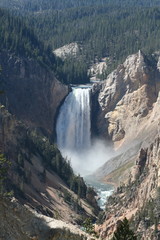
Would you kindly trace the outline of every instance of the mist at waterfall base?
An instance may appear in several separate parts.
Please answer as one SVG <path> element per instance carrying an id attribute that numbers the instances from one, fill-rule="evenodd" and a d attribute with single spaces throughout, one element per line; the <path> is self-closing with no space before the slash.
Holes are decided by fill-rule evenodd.
<path id="1" fill-rule="evenodd" d="M 92 173 L 112 156 L 113 156 L 113 151 L 101 140 L 97 139 L 91 140 L 91 112 L 90 105 L 91 107 L 90 99 L 91 87 L 78 87 L 73 89 L 66 98 L 62 106 L 61 107 L 57 121 L 56 129 L 57 137 L 57 144 L 63 156 L 70 160 L 72 166 L 75 172 L 82 175 L 82 176 L 87 175 Z"/>
<path id="2" fill-rule="evenodd" d="M 72 166 L 74 170 L 77 174 L 80 173 L 81 177 L 82 175 L 85 181 L 89 186 L 94 188 L 97 194 L 97 201 L 100 208 L 104 210 L 106 206 L 106 202 L 108 197 L 113 193 L 114 189 L 113 185 L 109 184 L 106 184 L 99 181 L 94 176 L 94 172 L 108 160 L 113 156 L 113 153 L 110 148 L 107 148 L 105 143 L 102 141 L 97 139 L 94 142 L 87 150 L 81 150 L 80 152 L 68 150 L 63 149 L 62 152 L 63 156 L 70 160 Z"/>
<path id="3" fill-rule="evenodd" d="M 71 149 L 62 149 L 61 151 L 63 156 L 67 158 L 70 161 L 73 168 L 76 173 L 82 175 L 80 176 L 84 176 L 89 175 L 93 173 L 106 162 L 113 156 L 113 151 L 108 147 L 106 147 L 106 142 L 105 144 L 102 140 L 96 139 L 92 142 L 94 143 L 88 147 L 88 149 L 75 150 Z"/>

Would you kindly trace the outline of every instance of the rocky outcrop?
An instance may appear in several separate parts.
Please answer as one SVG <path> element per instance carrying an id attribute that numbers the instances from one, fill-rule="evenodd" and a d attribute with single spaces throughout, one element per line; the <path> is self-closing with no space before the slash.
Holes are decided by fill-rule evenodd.
<path id="1" fill-rule="evenodd" d="M 102 58 L 101 60 L 96 62 L 91 65 L 88 71 L 88 73 L 90 77 L 90 81 L 93 82 L 99 81 L 103 79 L 102 78 L 104 79 L 104 76 L 110 61 L 110 59 L 108 58 Z"/>
<path id="2" fill-rule="evenodd" d="M 89 240 L 90 237 L 74 225 L 50 218 L 37 213 L 28 207 L 22 205 L 14 198 L 10 199 L 4 198 L 0 198 L 0 239 L 3 240 L 33 240 L 58 240 L 62 239 L 69 240 Z"/>
<path id="3" fill-rule="evenodd" d="M 63 59 L 65 59 L 69 57 L 73 58 L 77 57 L 80 53 L 81 51 L 81 47 L 75 42 L 74 44 L 74 42 L 67 45 L 64 45 L 64 46 L 55 50 L 54 49 L 54 54 L 59 57 Z"/>
<path id="4" fill-rule="evenodd" d="M 5 52 L 0 52 L 0 64 L 2 68 L 1 76 L 2 82 L 1 86 L 4 90 L 4 94 L 0 98 L 0 102 L 4 104 L 9 110 L 13 114 L 19 119 L 25 122 L 29 126 L 33 126 L 39 128 L 41 128 L 49 134 L 52 134 L 54 128 L 56 113 L 61 103 L 65 97 L 69 93 L 68 87 L 59 82 L 54 75 L 54 73 L 50 71 L 45 67 L 39 64 L 39 63 L 32 59 L 21 58 L 9 53 Z"/>
<path id="5" fill-rule="evenodd" d="M 151 62 L 140 52 L 128 57 L 125 62 L 109 75 L 107 79 L 101 84 L 99 90 L 96 86 L 93 92 L 93 96 L 99 92 L 97 104 L 98 114 L 97 119 L 97 133 L 104 136 L 105 139 L 108 138 L 113 142 L 117 155 L 104 164 L 94 175 L 98 178 L 113 184 L 117 187 L 114 194 L 109 199 L 106 206 L 105 220 L 103 224 L 97 227 L 97 231 L 99 232 L 102 239 L 110 239 L 116 227 L 116 222 L 126 217 L 134 222 L 134 229 L 140 239 L 159 239 L 160 234 L 159 231 L 160 214 L 159 203 L 159 189 L 160 147 L 160 82 L 159 63 Z"/>
<path id="6" fill-rule="evenodd" d="M 159 203 L 159 198 L 160 194 L 159 190 L 160 184 L 160 136 L 158 132 L 155 138 L 151 144 L 144 143 L 139 153 L 135 159 L 134 166 L 130 173 L 130 177 L 128 183 L 121 185 L 109 199 L 107 203 L 106 210 L 106 218 L 103 225 L 97 227 L 97 231 L 99 231 L 103 239 L 110 239 L 116 226 L 116 222 L 125 218 L 132 219 L 132 224 L 134 221 L 134 229 L 136 233 L 140 238 L 138 239 L 159 239 L 160 234 L 159 229 L 160 214 Z"/>
<path id="7" fill-rule="evenodd" d="M 110 182 L 116 185 L 118 185 L 122 182 L 126 181 L 129 175 L 131 169 L 136 159 L 139 154 L 138 153 L 142 146 L 144 145 L 144 149 L 145 149 L 145 145 L 149 144 L 153 142 L 159 130 L 160 118 L 160 94 L 159 94 L 155 103 L 154 103 L 152 108 L 146 116 L 146 117 L 140 119 L 138 120 L 137 118 L 137 125 L 135 120 L 133 117 L 133 121 L 128 120 L 130 122 L 130 126 L 129 133 L 127 132 L 124 140 L 126 140 L 121 142 L 121 148 L 117 151 L 116 156 L 111 159 L 107 162 L 95 172 L 95 176 L 96 175 L 98 179 L 102 179 L 107 182 Z M 141 166 L 143 162 L 140 156 L 139 163 L 137 162 L 141 170 L 142 166 Z M 119 117 L 119 115 L 116 116 Z"/>
<path id="8" fill-rule="evenodd" d="M 95 173 L 97 177 L 117 185 L 127 180 L 130 170 L 132 167 L 139 150 L 144 142 L 149 144 L 153 141 L 157 133 L 158 126 L 160 119 L 160 73 L 156 62 L 149 60 L 140 51 L 136 54 L 129 56 L 123 64 L 119 65 L 117 69 L 112 72 L 104 82 L 93 86 L 92 97 L 94 105 L 96 108 L 96 114 L 93 109 L 92 114 L 93 123 L 92 126 L 96 134 L 110 140 L 113 144 L 114 148 L 116 151 L 116 157 L 114 157 L 107 162 Z M 139 168 L 143 168 L 140 163 Z M 98 95 L 98 102 L 96 100 Z"/>
<path id="9" fill-rule="evenodd" d="M 138 53 L 133 55 L 129 56 L 123 64 L 119 65 L 117 69 L 110 74 L 107 79 L 103 82 L 101 90 L 100 89 L 98 100 L 99 108 L 97 120 L 97 130 L 98 134 L 110 139 L 114 142 L 116 147 L 119 147 L 123 145 L 126 145 L 134 140 L 140 139 L 139 138 L 143 139 L 145 134 L 144 131 L 147 127 L 148 123 L 148 119 L 152 112 L 157 99 L 160 88 L 160 74 L 156 66 L 150 63 L 142 53 L 140 50 Z"/>
<path id="10" fill-rule="evenodd" d="M 142 174 L 146 164 L 147 156 L 147 151 L 148 150 L 141 148 L 138 159 L 137 158 L 136 164 L 138 167 L 137 166 L 138 174 L 137 173 L 136 178 L 139 178 L 141 174 Z"/>

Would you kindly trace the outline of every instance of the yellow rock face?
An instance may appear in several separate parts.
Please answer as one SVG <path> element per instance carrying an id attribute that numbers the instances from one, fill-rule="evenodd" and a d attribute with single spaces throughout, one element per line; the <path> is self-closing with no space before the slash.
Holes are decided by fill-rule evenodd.
<path id="1" fill-rule="evenodd" d="M 153 113 L 156 112 L 160 117 L 160 104 L 158 107 L 156 103 L 158 100 L 158 93 L 160 89 L 160 74 L 156 73 L 154 76 L 149 67 L 145 62 L 145 59 L 140 51 L 139 53 L 128 57 L 125 62 L 121 65 L 112 73 L 108 77 L 104 83 L 100 92 L 99 97 L 99 103 L 102 111 L 101 116 L 105 118 L 107 129 L 106 135 L 108 135 L 115 144 L 115 147 L 121 146 L 129 143 L 138 138 L 143 139 L 145 134 L 151 129 L 150 123 Z M 156 68 L 154 72 L 157 72 Z"/>

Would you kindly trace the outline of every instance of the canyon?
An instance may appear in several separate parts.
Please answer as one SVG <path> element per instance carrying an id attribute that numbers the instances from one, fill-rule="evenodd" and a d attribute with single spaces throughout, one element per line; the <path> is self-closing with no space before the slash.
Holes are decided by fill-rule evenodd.
<path id="1" fill-rule="evenodd" d="M 116 154 L 101 167 L 96 171 L 94 176 L 104 182 L 111 183 L 116 186 L 115 192 L 108 200 L 104 214 L 102 225 L 96 225 L 96 230 L 101 239 L 110 239 L 116 227 L 116 222 L 125 217 L 134 219 L 138 222 L 134 229 L 138 232 L 143 239 L 156 239 L 153 235 L 153 229 L 155 224 L 151 222 L 149 228 L 145 229 L 145 221 L 141 220 L 137 220 L 140 213 L 146 207 L 148 202 L 152 201 L 156 201 L 160 182 L 159 164 L 160 154 L 159 148 L 160 118 L 160 80 L 159 61 L 155 61 L 147 58 L 140 50 L 138 53 L 128 56 L 124 63 L 119 65 L 105 80 L 94 84 L 92 87 L 91 100 L 91 133 L 93 137 L 101 138 L 106 144 L 110 143 Z M 32 60 L 26 60 L 4 53 L 0 53 L 3 54 L 2 70 L 2 76 L 4 80 L 4 90 L 5 94 L 1 97 L 1 102 L 7 107 L 1 106 L 1 133 L 0 148 L 7 153 L 10 159 L 18 159 L 19 148 L 22 148 L 21 152 L 25 155 L 25 175 L 30 177 L 31 184 L 21 180 L 21 176 L 14 173 L 13 168 L 17 166 L 17 162 L 13 164 L 12 170 L 9 176 L 18 188 L 25 191 L 28 196 L 27 202 L 30 207 L 38 210 L 42 214 L 50 216 L 48 217 L 60 218 L 73 224 L 79 217 L 77 213 L 68 206 L 60 195 L 64 195 L 66 188 L 76 200 L 76 194 L 69 190 L 64 182 L 54 173 L 45 168 L 42 163 L 42 157 L 36 152 L 30 152 L 30 149 L 26 148 L 24 143 L 30 131 L 41 133 L 45 143 L 48 136 L 55 139 L 55 126 L 60 107 L 63 103 L 70 90 L 68 86 L 64 85 L 57 80 L 53 73 L 40 66 Z M 87 215 L 95 217 L 94 208 L 88 205 L 81 199 L 81 204 Z M 44 169 L 46 172 L 46 182 L 41 181 Z M 21 205 L 25 200 L 20 199 Z M 61 206 L 57 203 L 61 201 Z"/>
<path id="2" fill-rule="evenodd" d="M 160 240 L 160 50 L 160 5 L 158 0 L 107 0 L 15 0 L 0 0 L 0 162 L 0 240 L 120 240 L 122 235 L 122 239 L 151 240 Z M 125 231 L 119 231 L 123 226 Z"/>

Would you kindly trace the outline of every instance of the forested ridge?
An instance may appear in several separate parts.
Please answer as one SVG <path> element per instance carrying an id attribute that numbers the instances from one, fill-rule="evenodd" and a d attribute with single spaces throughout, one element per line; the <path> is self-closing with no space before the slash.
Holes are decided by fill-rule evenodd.
<path id="1" fill-rule="evenodd" d="M 84 83 L 89 81 L 87 74 L 87 70 L 92 62 L 99 60 L 103 57 L 109 57 L 111 61 L 109 61 L 109 66 L 106 75 L 115 68 L 117 64 L 121 63 L 128 55 L 136 52 L 140 49 L 146 53 L 150 54 L 160 49 L 160 2 L 157 0 L 139 0 L 141 1 L 135 0 L 117 0 L 113 1 L 109 0 L 86 0 L 88 1 L 71 0 L 54 1 L 48 0 L 20 1 L 9 0 L 5 1 L 1 0 L 0 6 L 7 7 L 14 10 L 14 14 L 19 14 L 24 16 L 23 20 L 27 25 L 32 27 L 31 31 L 36 35 L 37 41 L 41 42 L 39 49 L 36 48 L 38 42 L 34 45 L 35 49 L 31 51 L 41 61 L 49 65 L 55 66 L 54 70 L 61 81 L 68 83 Z M 82 48 L 80 55 L 77 59 L 67 59 L 62 63 L 60 59 L 55 64 L 55 59 L 50 51 L 72 42 L 77 42 Z M 34 39 L 33 34 L 30 38 Z M 19 47 L 17 51 L 21 51 Z"/>
<path id="2" fill-rule="evenodd" d="M 108 73 L 115 68 L 117 64 L 122 63 L 127 56 L 136 52 L 140 49 L 147 54 L 150 54 L 160 49 L 160 7 L 150 7 L 134 6 L 134 8 L 128 6 L 119 8 L 112 6 L 105 5 L 103 6 L 97 6 L 73 8 L 57 11 L 52 10 L 39 14 L 35 14 L 33 18 L 28 18 L 28 20 L 34 28 L 38 38 L 50 45 L 54 49 L 55 49 L 71 42 L 78 42 L 82 47 L 82 58 L 81 62 L 85 62 L 88 67 L 93 62 L 99 60 L 103 57 L 109 57 L 111 60 L 111 64 L 108 69 Z"/>
<path id="3" fill-rule="evenodd" d="M 14 53 L 17 55 L 25 57 L 32 57 L 42 63 L 46 63 L 47 66 L 50 67 L 56 63 L 56 60 L 53 54 L 51 56 L 49 48 L 45 48 L 45 46 L 42 42 L 38 40 L 34 33 L 32 29 L 28 28 L 24 20 L 23 19 L 12 15 L 7 11 L 0 9 L 0 43 L 1 41 L 0 50 L 1 50 L 5 49 L 12 53 Z"/>
<path id="4" fill-rule="evenodd" d="M 45 43 L 40 39 L 39 40 L 34 32 L 33 28 L 30 27 L 30 23 L 28 23 L 24 18 L 19 16 L 15 16 L 8 11 L 0 8 L 0 50 L 6 50 L 11 53 L 23 57 L 28 58 L 32 58 L 39 62 L 42 66 L 47 68 L 53 71 L 58 79 L 62 82 L 67 83 L 73 82 L 78 83 L 83 79 L 88 82 L 87 70 L 86 65 L 83 64 L 79 65 L 76 61 L 75 63 L 69 59 L 65 62 L 60 59 L 53 54 L 52 49 L 49 44 Z"/>
<path id="5" fill-rule="evenodd" d="M 107 5 L 109 7 L 124 7 L 128 6 L 130 7 L 141 6 L 145 6 L 149 7 L 153 6 L 160 5 L 159 1 L 157 0 L 113 0 L 115 1 L 109 0 L 60 0 L 62 1 L 56 0 L 17 0 L 19 1 L 13 0 L 1 0 L 1 5 L 2 7 L 11 8 L 25 12 L 33 11 L 32 12 L 47 10 L 49 9 L 58 10 L 59 10 L 71 8 L 82 7 L 90 6 L 94 6 L 94 7 Z"/>
<path id="6" fill-rule="evenodd" d="M 31 21 L 39 38 L 50 44 L 54 48 L 59 47 L 71 42 L 80 42 L 84 47 L 84 54 L 89 61 L 97 57 L 100 59 L 101 57 L 110 56 L 120 60 L 129 54 L 133 53 L 139 49 L 146 51 L 156 50 L 159 48 L 160 20 L 160 8 L 140 9 L 122 9 L 121 11 L 115 10 L 111 12 L 108 12 L 103 9 L 95 14 L 92 8 L 87 9 L 77 9 L 77 11 L 72 9 L 64 12 L 53 12 L 34 16 Z"/>

